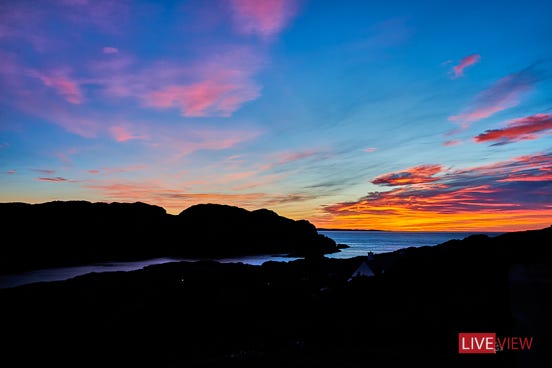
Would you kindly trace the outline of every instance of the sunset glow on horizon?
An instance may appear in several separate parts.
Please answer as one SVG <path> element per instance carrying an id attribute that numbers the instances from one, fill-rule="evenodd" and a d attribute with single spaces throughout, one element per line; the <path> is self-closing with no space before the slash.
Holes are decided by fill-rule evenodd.
<path id="1" fill-rule="evenodd" d="M 177 1 L 53 0 L 44 2 L 7 0 L 0 5 L 0 201 L 39 203 L 54 200 L 80 200 L 112 202 L 143 202 L 161 206 L 174 215 L 196 203 L 219 203 L 251 209 L 268 208 L 285 217 L 309 220 L 318 227 L 410 231 L 515 231 L 552 226 L 552 82 L 552 3 L 544 1 L 465 2 L 453 5 L 437 1 L 391 1 L 379 4 L 364 1 L 248 0 Z"/>

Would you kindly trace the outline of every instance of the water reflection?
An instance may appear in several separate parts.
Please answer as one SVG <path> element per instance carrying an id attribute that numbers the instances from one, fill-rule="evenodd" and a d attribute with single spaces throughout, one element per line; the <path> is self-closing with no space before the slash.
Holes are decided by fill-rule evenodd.
<path id="1" fill-rule="evenodd" d="M 103 272 L 132 271 L 144 268 L 148 266 L 172 262 L 187 261 L 198 261 L 194 259 L 158 258 L 154 259 L 130 262 L 109 262 L 90 265 L 58 268 L 44 269 L 21 273 L 8 275 L 0 275 L 0 288 L 9 288 L 39 282 L 46 282 L 66 280 L 78 276 L 94 272 L 98 273 Z M 253 265 L 261 265 L 265 262 L 270 260 L 277 261 L 288 261 L 298 259 L 296 258 L 288 258 L 281 256 L 265 256 L 256 256 L 233 258 L 218 259 L 217 261 L 223 263 L 235 263 L 240 262 Z"/>

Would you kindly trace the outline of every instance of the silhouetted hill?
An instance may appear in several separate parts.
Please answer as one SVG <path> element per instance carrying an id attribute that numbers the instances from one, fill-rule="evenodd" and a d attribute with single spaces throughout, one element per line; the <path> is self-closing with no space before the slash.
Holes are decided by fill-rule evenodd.
<path id="1" fill-rule="evenodd" d="M 197 245 L 196 249 L 203 255 L 212 256 L 230 256 L 238 254 L 259 254 L 258 248 L 262 248 L 264 253 L 283 253 L 301 256 L 313 256 L 337 251 L 335 241 L 318 234 L 314 225 L 304 220 L 296 221 L 279 216 L 275 212 L 265 209 L 257 210 L 251 212 L 241 208 L 223 205 L 201 204 L 189 208 L 183 211 L 178 215 L 178 219 L 187 231 L 186 236 L 187 240 Z"/>
<path id="2" fill-rule="evenodd" d="M 223 257 L 262 254 L 291 254 L 299 256 L 311 256 L 338 251 L 333 240 L 317 234 L 315 227 L 306 221 L 295 221 L 280 216 L 269 210 L 248 211 L 240 208 L 213 204 L 192 206 L 177 216 L 170 215 L 161 207 L 140 203 L 92 203 L 84 201 L 57 201 L 40 204 L 10 203 L 0 203 L 0 216 L 3 228 L 12 233 L 4 236 L 14 241 L 4 241 L 0 247 L 0 274 L 49 267 L 83 264 L 106 261 L 126 261 L 158 257 Z"/>
<path id="3" fill-rule="evenodd" d="M 158 367 L 330 367 L 408 366 L 420 361 L 424 367 L 498 367 L 511 368 L 552 366 L 552 320 L 551 316 L 552 262 L 549 250 L 552 239 L 552 228 L 506 234 L 495 237 L 475 236 L 430 247 L 410 248 L 391 253 L 375 254 L 373 261 L 363 257 L 347 259 L 314 258 L 289 262 L 267 262 L 260 266 L 211 262 L 183 262 L 152 266 L 139 271 L 91 274 L 60 282 L 42 283 L 0 290 L 3 311 L 0 315 L 0 326 L 5 337 L 3 359 L 24 366 Z M 532 350 L 499 351 L 494 354 L 458 354 L 458 332 L 496 332 L 497 337 L 525 336 L 534 339 Z M 363 260 L 377 271 L 374 277 L 348 280 Z M 210 207 L 191 208 L 185 215 L 197 219 L 211 212 Z M 220 215 L 248 216 L 247 211 L 216 207 Z"/>

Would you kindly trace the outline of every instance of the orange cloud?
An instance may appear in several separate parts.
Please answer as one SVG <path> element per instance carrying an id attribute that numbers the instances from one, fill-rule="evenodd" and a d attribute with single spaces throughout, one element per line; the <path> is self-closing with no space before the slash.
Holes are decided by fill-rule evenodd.
<path id="1" fill-rule="evenodd" d="M 505 231 L 526 229 L 549 226 L 552 222 L 552 153 L 547 153 L 517 157 L 493 164 L 457 170 L 443 171 L 439 165 L 424 165 L 425 169 L 407 170 L 397 173 L 417 173 L 409 185 L 397 187 L 389 191 L 372 192 L 356 201 L 337 203 L 323 207 L 325 214 L 312 219 L 319 227 L 376 228 L 391 230 L 450 230 Z M 377 183 L 387 185 L 401 185 L 401 175 L 388 174 Z M 442 173 L 439 177 L 432 176 L 436 173 Z"/>
<path id="2" fill-rule="evenodd" d="M 509 143 L 525 140 L 531 140 L 536 139 L 543 135 L 546 132 L 552 130 L 552 114 L 537 114 L 532 116 L 528 116 L 523 118 L 515 119 L 509 122 L 505 128 L 499 129 L 488 130 L 474 138 L 475 142 L 479 143 L 486 142 L 496 142 L 495 145 L 499 145 Z"/>
<path id="3" fill-rule="evenodd" d="M 440 178 L 433 176 L 443 171 L 442 165 L 421 165 L 419 166 L 413 167 L 403 171 L 385 174 L 377 177 L 371 182 L 374 184 L 380 184 L 388 186 L 392 186 L 414 184 L 428 183 L 440 180 Z"/>
<path id="4" fill-rule="evenodd" d="M 312 196 L 299 194 L 242 193 L 191 193 L 178 189 L 174 189 L 169 186 L 159 182 L 98 182 L 90 181 L 83 186 L 98 192 L 100 199 L 106 201 L 133 202 L 140 201 L 155 204 L 164 207 L 169 213 L 176 214 L 188 207 L 195 204 L 206 203 L 217 203 L 238 206 L 253 210 L 266 207 L 270 207 L 304 201 L 312 198 Z"/>

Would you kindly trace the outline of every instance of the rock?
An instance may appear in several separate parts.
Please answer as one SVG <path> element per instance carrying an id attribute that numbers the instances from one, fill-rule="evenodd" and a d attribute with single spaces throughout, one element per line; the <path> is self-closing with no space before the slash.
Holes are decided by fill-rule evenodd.
<path id="1" fill-rule="evenodd" d="M 18 229 L 26 229 L 21 234 L 15 233 L 11 236 L 12 242 L 4 242 L 0 248 L 0 275 L 35 269 L 86 264 L 109 261 L 128 261 L 161 257 L 190 257 L 213 258 L 268 254 L 292 254 L 296 256 L 315 256 L 338 251 L 334 241 L 318 234 L 313 225 L 306 221 L 296 221 L 282 217 L 269 210 L 248 211 L 237 207 L 210 204 L 193 206 L 183 211 L 177 216 L 167 214 L 163 208 L 142 203 L 92 203 L 85 201 L 57 201 L 40 204 L 12 203 L 0 203 L 0 214 L 4 229 L 14 232 Z"/>

